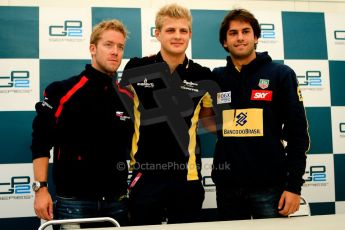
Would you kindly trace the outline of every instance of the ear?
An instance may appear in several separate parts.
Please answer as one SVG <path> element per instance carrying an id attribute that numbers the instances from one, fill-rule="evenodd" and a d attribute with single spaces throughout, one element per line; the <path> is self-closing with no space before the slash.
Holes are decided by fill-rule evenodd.
<path id="1" fill-rule="evenodd" d="M 254 43 L 257 44 L 258 44 L 258 39 L 255 35 L 254 39 Z"/>
<path id="2" fill-rule="evenodd" d="M 155 36 L 157 40 L 161 40 L 159 39 L 160 33 L 160 29 L 159 31 L 156 27 L 155 32 Z"/>
<path id="3" fill-rule="evenodd" d="M 226 41 L 223 41 L 223 46 L 224 48 L 228 48 Z"/>
<path id="4" fill-rule="evenodd" d="M 96 49 L 97 49 L 95 44 L 90 44 L 89 48 L 91 55 L 92 56 L 96 54 Z"/>

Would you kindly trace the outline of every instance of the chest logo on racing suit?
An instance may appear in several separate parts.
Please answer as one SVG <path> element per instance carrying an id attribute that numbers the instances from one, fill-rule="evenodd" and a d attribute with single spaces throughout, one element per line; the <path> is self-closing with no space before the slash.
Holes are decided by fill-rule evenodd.
<path id="1" fill-rule="evenodd" d="M 259 82 L 258 86 L 262 89 L 264 89 L 268 88 L 269 84 L 269 80 L 267 79 L 260 79 Z"/>
<path id="2" fill-rule="evenodd" d="M 217 104 L 222 104 L 231 103 L 231 91 L 227 91 L 229 92 L 223 92 L 217 93 Z"/>
<path id="3" fill-rule="evenodd" d="M 254 137 L 263 136 L 264 132 L 263 131 L 263 110 L 256 108 L 251 108 L 247 109 L 238 109 L 224 110 L 222 116 L 223 114 L 223 122 L 222 129 L 224 137 Z"/>
<path id="4" fill-rule="evenodd" d="M 116 111 L 116 118 L 117 116 L 120 120 L 124 121 L 128 119 L 130 119 L 130 117 L 129 116 L 125 116 L 124 113 L 125 112 L 120 111 Z"/>
<path id="5" fill-rule="evenodd" d="M 43 108 L 45 106 L 49 108 L 50 109 L 54 108 L 47 102 L 48 100 L 48 98 L 46 97 L 44 97 L 44 101 L 43 99 L 42 104 Z"/>
<path id="6" fill-rule="evenodd" d="M 146 77 L 143 82 L 141 82 L 137 83 L 137 86 L 143 86 L 145 88 L 154 88 L 154 83 L 149 83 Z"/>
<path id="7" fill-rule="evenodd" d="M 273 94 L 271 90 L 252 90 L 251 99 L 252 100 L 257 100 L 268 101 L 272 101 L 272 94 Z"/>
<path id="8" fill-rule="evenodd" d="M 198 86 L 198 84 L 191 81 L 189 82 L 185 80 L 183 82 L 183 86 L 182 84 L 181 89 L 183 89 L 195 92 L 199 92 L 200 91 L 196 88 L 194 88 Z"/>

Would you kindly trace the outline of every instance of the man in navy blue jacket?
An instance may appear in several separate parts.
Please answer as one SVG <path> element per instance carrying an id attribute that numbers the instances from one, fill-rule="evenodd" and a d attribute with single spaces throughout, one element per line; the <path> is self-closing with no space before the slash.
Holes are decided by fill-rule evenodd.
<path id="1" fill-rule="evenodd" d="M 222 46 L 230 55 L 227 59 L 227 66 L 213 69 L 220 91 L 216 94 L 215 108 L 220 108 L 221 114 L 217 123 L 222 126 L 217 132 L 218 139 L 214 157 L 214 167 L 212 173 L 212 177 L 217 189 L 217 203 L 220 219 L 224 220 L 277 217 L 282 215 L 286 216 L 295 212 L 299 209 L 301 187 L 304 182 L 302 178 L 305 171 L 306 161 L 306 152 L 309 147 L 308 127 L 302 98 L 295 73 L 292 69 L 285 65 L 273 62 L 267 52 L 259 53 L 255 51 L 260 35 L 260 27 L 256 18 L 249 11 L 242 9 L 236 9 L 229 12 L 224 18 L 220 28 L 219 39 Z"/>

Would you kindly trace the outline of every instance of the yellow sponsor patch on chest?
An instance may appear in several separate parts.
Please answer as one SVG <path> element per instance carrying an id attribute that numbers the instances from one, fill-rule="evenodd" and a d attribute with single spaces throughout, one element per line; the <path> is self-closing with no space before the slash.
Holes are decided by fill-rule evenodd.
<path id="1" fill-rule="evenodd" d="M 224 110 L 222 116 L 223 114 L 223 122 L 222 129 L 224 137 L 248 137 L 263 136 L 263 110 L 258 108 L 252 108 L 248 109 L 238 109 Z"/>

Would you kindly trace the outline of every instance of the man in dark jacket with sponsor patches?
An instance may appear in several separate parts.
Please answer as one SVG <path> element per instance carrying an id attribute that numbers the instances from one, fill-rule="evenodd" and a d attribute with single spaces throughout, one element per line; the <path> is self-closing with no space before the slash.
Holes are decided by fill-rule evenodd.
<path id="1" fill-rule="evenodd" d="M 228 13 L 221 24 L 219 41 L 223 47 L 230 55 L 227 59 L 227 66 L 213 69 L 218 84 L 221 89 L 216 95 L 217 101 L 214 102 L 214 108 L 220 110 L 218 136 L 214 158 L 214 167 L 212 173 L 212 177 L 217 189 L 217 204 L 220 220 L 226 220 L 260 218 L 267 218 L 290 215 L 299 209 L 301 187 L 304 182 L 302 178 L 305 172 L 306 160 L 306 152 L 309 147 L 308 127 L 302 98 L 295 73 L 292 69 L 285 65 L 273 62 L 267 52 L 259 53 L 255 51 L 260 35 L 260 27 L 256 18 L 249 11 L 242 9 L 235 9 Z"/>
<path id="2" fill-rule="evenodd" d="M 90 51 L 92 58 L 92 65 L 87 64 L 85 69 L 78 75 L 65 80 L 54 82 L 45 89 L 43 101 L 36 103 L 37 116 L 34 118 L 31 148 L 32 152 L 35 181 L 33 187 L 35 194 L 34 208 L 38 217 L 46 220 L 59 219 L 102 217 L 106 216 L 114 218 L 122 225 L 128 223 L 127 200 L 126 202 L 128 169 L 126 160 L 129 154 L 130 142 L 133 131 L 133 124 L 124 105 L 132 102 L 132 94 L 125 89 L 119 87 L 116 81 L 116 72 L 121 63 L 124 51 L 127 34 L 125 26 L 119 20 L 110 20 L 102 22 L 95 26 L 90 39 Z M 51 147 L 54 147 L 53 177 L 56 190 L 56 200 L 53 207 L 52 199 L 47 187 L 49 158 Z"/>
<path id="3" fill-rule="evenodd" d="M 133 58 L 127 63 L 122 81 L 126 81 L 126 74 L 140 67 L 153 69 L 158 64 L 166 64 L 167 70 L 162 78 L 152 79 L 145 79 L 132 85 L 136 93 L 134 101 L 141 104 L 136 104 L 135 115 L 135 134 L 133 138 L 133 146 L 131 154 L 131 165 L 134 169 L 130 188 L 129 205 L 132 224 L 136 225 L 153 224 L 160 224 L 167 219 L 168 223 L 192 222 L 198 220 L 204 197 L 204 191 L 201 174 L 201 156 L 199 151 L 197 131 L 199 118 L 212 113 L 212 103 L 208 93 L 203 91 L 198 82 L 207 79 L 211 76 L 211 71 L 188 59 L 185 52 L 188 46 L 191 36 L 191 14 L 189 10 L 176 4 L 170 4 L 161 8 L 156 15 L 156 22 L 155 35 L 161 46 L 160 52 L 153 56 L 140 58 Z M 148 110 L 161 111 L 165 108 L 164 115 L 172 120 L 163 120 L 157 117 L 149 117 L 154 121 L 148 124 L 145 115 Z M 185 104 L 190 102 L 190 111 L 184 113 L 181 109 Z M 183 122 L 186 127 L 173 132 L 175 127 Z M 169 87 L 175 84 L 176 88 L 173 90 Z M 182 131 L 180 136 L 178 131 Z"/>

